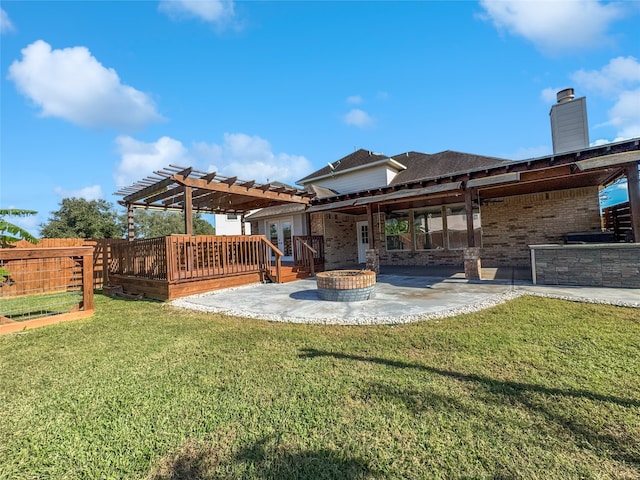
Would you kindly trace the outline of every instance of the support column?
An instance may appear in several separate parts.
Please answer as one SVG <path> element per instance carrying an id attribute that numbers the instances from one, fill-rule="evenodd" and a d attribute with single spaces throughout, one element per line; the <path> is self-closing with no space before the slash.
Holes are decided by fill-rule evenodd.
<path id="1" fill-rule="evenodd" d="M 632 230 L 634 238 L 634 242 L 640 243 L 640 177 L 638 169 L 639 164 L 636 162 L 626 167 L 627 185 L 630 209 Z"/>
<path id="2" fill-rule="evenodd" d="M 367 204 L 366 207 L 368 227 L 369 237 L 369 249 L 376 249 L 376 234 L 374 224 L 373 209 L 371 204 Z"/>
<path id="3" fill-rule="evenodd" d="M 473 211 L 472 194 L 472 190 L 468 189 L 465 192 L 465 205 L 466 215 L 467 237 L 467 247 L 475 247 L 475 240 L 473 220 Z"/>
<path id="4" fill-rule="evenodd" d="M 127 233 L 128 231 L 127 237 L 129 241 L 133 241 L 135 238 L 135 233 L 134 212 L 134 208 L 132 205 L 128 205 L 127 208 Z"/>
<path id="5" fill-rule="evenodd" d="M 240 221 L 241 219 L 241 235 L 246 235 L 245 221 L 245 217 L 244 212 L 241 216 Z"/>
<path id="6" fill-rule="evenodd" d="M 479 280 L 481 279 L 481 269 L 480 248 L 476 247 L 469 247 L 464 249 L 464 263 L 465 277 L 466 279 Z"/>
<path id="7" fill-rule="evenodd" d="M 193 217 L 192 194 L 192 187 L 188 186 L 184 186 L 184 202 L 183 209 L 184 213 L 185 231 L 185 235 L 193 235 Z"/>

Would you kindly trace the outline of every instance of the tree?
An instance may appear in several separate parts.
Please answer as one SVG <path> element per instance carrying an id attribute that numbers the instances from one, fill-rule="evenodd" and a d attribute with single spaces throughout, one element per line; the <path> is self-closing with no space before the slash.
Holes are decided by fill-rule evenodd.
<path id="1" fill-rule="evenodd" d="M 137 209 L 134 213 L 134 224 L 136 237 L 141 238 L 152 238 L 164 236 L 176 233 L 185 233 L 183 213 Z M 193 215 L 193 228 L 194 234 L 203 235 L 215 235 L 215 228 L 208 222 L 202 218 L 200 214 L 197 213 Z M 122 219 L 126 219 L 126 213 Z"/>
<path id="2" fill-rule="evenodd" d="M 38 240 L 28 232 L 15 224 L 9 222 L 4 219 L 5 216 L 14 216 L 21 217 L 33 215 L 37 213 L 36 211 L 19 209 L 0 209 L 0 248 L 5 248 L 18 241 L 24 239 L 32 243 L 37 243 Z"/>
<path id="3" fill-rule="evenodd" d="M 37 211 L 18 209 L 0 209 L 0 248 L 6 248 L 22 239 L 24 239 L 32 243 L 36 243 L 39 241 L 28 232 L 22 228 L 4 219 L 5 216 L 16 216 L 20 217 L 34 215 L 38 212 Z M 0 286 L 9 278 L 10 272 L 1 265 L 0 266 Z"/>
<path id="4" fill-rule="evenodd" d="M 65 198 L 60 202 L 61 208 L 57 211 L 53 212 L 47 223 L 41 224 L 41 234 L 43 238 L 122 238 L 125 228 L 111 204 L 103 199 L 90 201 L 82 198 Z"/>

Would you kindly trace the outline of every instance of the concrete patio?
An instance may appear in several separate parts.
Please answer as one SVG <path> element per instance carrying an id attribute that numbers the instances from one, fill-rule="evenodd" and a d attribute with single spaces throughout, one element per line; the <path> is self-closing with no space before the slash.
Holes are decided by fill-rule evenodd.
<path id="1" fill-rule="evenodd" d="M 526 279 L 526 272 L 503 270 L 500 274 L 494 273 L 491 280 L 471 281 L 465 279 L 464 274 L 454 269 L 440 268 L 436 271 L 430 269 L 428 276 L 413 267 L 387 267 L 378 275 L 375 299 L 357 302 L 334 302 L 320 300 L 317 295 L 315 278 L 310 278 L 284 284 L 257 284 L 186 297 L 172 302 L 174 306 L 202 311 L 221 312 L 233 315 L 281 322 L 355 325 L 404 323 L 435 318 L 440 318 L 484 309 L 525 294 L 640 308 L 640 289 L 551 286 L 539 286 Z"/>

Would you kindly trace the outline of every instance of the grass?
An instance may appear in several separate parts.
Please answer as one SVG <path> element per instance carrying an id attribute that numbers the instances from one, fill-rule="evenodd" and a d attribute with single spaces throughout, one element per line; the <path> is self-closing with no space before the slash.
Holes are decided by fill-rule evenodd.
<path id="1" fill-rule="evenodd" d="M 24 321 L 51 315 L 64 313 L 68 313 L 82 301 L 82 291 L 75 291 L 63 292 L 48 294 L 38 294 L 7 298 L 0 297 L 0 315 L 9 318 L 14 321 Z"/>
<path id="2" fill-rule="evenodd" d="M 56 325 L 0 338 L 0 383 L 3 401 L 0 419 L 0 479 L 146 478 L 151 479 L 240 478 L 272 479 L 467 478 L 533 479 L 566 478 L 640 478 L 640 310 L 524 297 L 486 311 L 443 320 L 396 326 L 354 327 L 291 325 L 180 311 L 159 303 L 110 299 L 97 295 L 97 313 L 92 319 Z"/>

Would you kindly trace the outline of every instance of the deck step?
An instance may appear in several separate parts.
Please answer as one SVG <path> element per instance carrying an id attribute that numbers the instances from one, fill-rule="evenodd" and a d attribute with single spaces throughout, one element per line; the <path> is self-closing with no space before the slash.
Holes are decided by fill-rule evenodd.
<path id="1" fill-rule="evenodd" d="M 307 278 L 311 275 L 305 269 L 300 267 L 282 266 L 280 270 L 280 283 L 286 283 L 306 278 Z M 273 271 L 273 275 L 275 278 L 275 268 Z"/>

